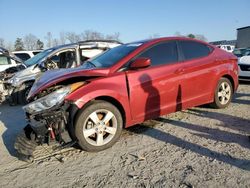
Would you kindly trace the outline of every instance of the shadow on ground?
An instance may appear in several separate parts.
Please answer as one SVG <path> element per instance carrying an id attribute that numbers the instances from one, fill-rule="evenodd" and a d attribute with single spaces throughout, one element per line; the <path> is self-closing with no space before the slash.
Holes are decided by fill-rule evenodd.
<path id="1" fill-rule="evenodd" d="M 18 155 L 14 147 L 15 140 L 17 136 L 21 131 L 25 125 L 24 113 L 21 107 L 22 106 L 10 106 L 6 104 L 1 104 L 0 107 L 0 126 L 2 126 L 1 130 L 2 129 L 6 129 L 2 134 L 2 139 L 5 146 L 11 156 L 17 157 Z"/>
<path id="2" fill-rule="evenodd" d="M 214 159 L 248 171 L 250 171 L 250 160 L 236 158 L 228 154 L 223 154 L 212 150 L 197 144 L 189 142 L 168 133 L 162 130 L 160 130 L 151 126 L 139 125 L 135 126 L 127 129 L 136 134 L 142 134 L 146 135 L 163 142 L 172 144 L 183 149 L 192 151 L 200 155 Z M 206 133 L 210 133 L 211 139 L 217 139 L 224 142 L 228 142 L 235 141 L 239 139 L 237 142 L 244 147 L 249 148 L 250 144 L 249 145 L 243 144 L 240 140 L 245 140 L 248 138 L 245 136 L 231 133 L 224 131 L 217 134 L 213 135 L 218 129 L 210 129 L 198 125 L 190 124 L 185 122 L 165 119 L 161 117 L 155 120 L 164 123 L 168 123 L 174 126 L 183 127 L 200 132 L 202 133 L 198 136 L 207 137 L 202 134 Z M 226 134 L 225 139 L 220 139 L 219 134 Z"/>

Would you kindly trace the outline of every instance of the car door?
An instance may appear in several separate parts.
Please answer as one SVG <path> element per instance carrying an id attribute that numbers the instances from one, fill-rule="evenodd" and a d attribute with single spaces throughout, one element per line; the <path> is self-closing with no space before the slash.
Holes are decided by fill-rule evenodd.
<path id="1" fill-rule="evenodd" d="M 177 41 L 180 48 L 180 52 L 184 60 L 181 62 L 183 70 L 183 74 L 181 76 L 181 82 L 180 86 L 182 91 L 181 101 L 183 109 L 191 107 L 209 102 L 211 96 L 211 92 L 213 92 L 214 83 L 216 82 L 215 71 L 216 62 L 214 58 L 211 54 L 213 49 L 205 44 L 194 41 L 185 40 L 181 41 Z"/>
<path id="2" fill-rule="evenodd" d="M 128 82 L 130 105 L 133 120 L 142 121 L 153 118 L 165 113 L 172 112 L 176 110 L 176 99 L 178 94 L 179 78 L 178 72 L 180 65 L 178 62 L 178 55 L 176 41 L 170 41 L 168 42 L 162 42 L 155 45 L 147 49 L 141 53 L 134 59 L 143 57 L 151 59 L 151 66 L 147 68 L 136 70 L 127 70 L 126 74 Z"/>

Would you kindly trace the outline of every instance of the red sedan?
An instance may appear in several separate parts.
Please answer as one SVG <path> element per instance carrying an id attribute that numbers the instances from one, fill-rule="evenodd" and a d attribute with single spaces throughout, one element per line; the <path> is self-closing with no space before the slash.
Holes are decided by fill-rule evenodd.
<path id="1" fill-rule="evenodd" d="M 228 106 L 238 86 L 238 75 L 237 58 L 233 55 L 202 41 L 179 37 L 169 37 L 128 43 L 109 50 L 98 56 L 85 62 L 78 68 L 63 70 L 49 71 L 36 81 L 29 94 L 28 99 L 32 102 L 24 107 L 27 115 L 29 125 L 25 129 L 27 138 L 40 143 L 49 142 L 52 138 L 61 143 L 65 143 L 64 132 L 69 133 L 71 139 L 79 144 L 82 149 L 89 151 L 100 151 L 113 145 L 120 136 L 122 129 L 162 115 L 200 105 L 209 103 L 216 108 L 224 108 Z"/>

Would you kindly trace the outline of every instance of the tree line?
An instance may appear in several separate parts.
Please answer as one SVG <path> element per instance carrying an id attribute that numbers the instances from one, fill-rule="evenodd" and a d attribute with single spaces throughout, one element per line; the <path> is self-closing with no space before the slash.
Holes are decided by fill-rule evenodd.
<path id="1" fill-rule="evenodd" d="M 11 42 L 7 42 L 2 38 L 0 38 L 0 47 L 3 47 L 11 51 L 32 50 L 39 50 L 47 48 L 50 48 L 54 46 L 67 44 L 68 43 L 73 43 L 86 40 L 96 40 L 100 39 L 100 40 L 104 39 L 109 40 L 115 40 L 120 41 L 120 33 L 118 32 L 112 34 L 108 34 L 106 35 L 102 33 L 95 31 L 89 30 L 87 30 L 83 32 L 79 34 L 78 34 L 74 32 L 60 32 L 59 37 L 57 38 L 53 36 L 52 32 L 47 32 L 45 38 L 44 36 L 44 40 L 39 39 L 38 37 L 33 34 L 28 34 L 23 37 L 17 37 L 13 45 Z"/>
<path id="2" fill-rule="evenodd" d="M 30 50 L 39 50 L 47 48 L 50 48 L 54 46 L 61 45 L 69 43 L 73 43 L 86 40 L 96 40 L 100 39 L 115 40 L 120 41 L 120 33 L 118 32 L 112 34 L 108 34 L 106 35 L 97 31 L 87 30 L 85 30 L 85 31 L 79 34 L 78 34 L 74 32 L 61 32 L 59 33 L 59 37 L 55 38 L 52 33 L 53 32 L 47 32 L 46 35 L 43 40 L 40 39 L 31 33 L 26 35 L 23 37 L 17 37 L 13 45 L 11 42 L 7 42 L 2 38 L 0 38 L 0 47 L 3 47 L 11 51 Z M 191 33 L 187 35 L 183 35 L 179 33 L 181 32 L 177 32 L 173 35 L 178 36 L 180 36 L 192 38 L 195 38 L 199 40 L 207 41 L 207 39 L 204 35 L 200 34 L 193 34 Z M 147 37 L 150 38 L 157 38 L 162 36 L 158 34 L 154 34 Z"/>

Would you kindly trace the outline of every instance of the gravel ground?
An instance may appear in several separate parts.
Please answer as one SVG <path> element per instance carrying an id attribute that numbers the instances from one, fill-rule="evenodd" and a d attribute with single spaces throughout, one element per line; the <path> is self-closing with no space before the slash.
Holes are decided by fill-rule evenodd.
<path id="1" fill-rule="evenodd" d="M 75 148 L 70 148 L 70 151 L 66 151 L 53 157 L 47 157 L 45 148 L 40 148 L 37 152 L 41 155 L 40 159 L 32 163 L 27 163 L 19 160 L 13 146 L 16 136 L 25 125 L 24 115 L 20 106 L 12 107 L 5 105 L 0 105 L 0 132 L 2 136 L 0 139 L 0 187 L 120 187 L 238 187 L 250 187 L 250 142 L 248 136 L 250 133 L 250 84 L 245 83 L 240 85 L 238 91 L 235 95 L 232 103 L 228 108 L 221 110 L 217 110 L 204 107 L 198 107 L 166 116 L 161 117 L 130 128 L 123 131 L 121 138 L 118 143 L 111 148 L 101 152 L 95 153 L 88 153 Z M 59 162 L 56 158 L 64 156 L 64 163 Z"/>

